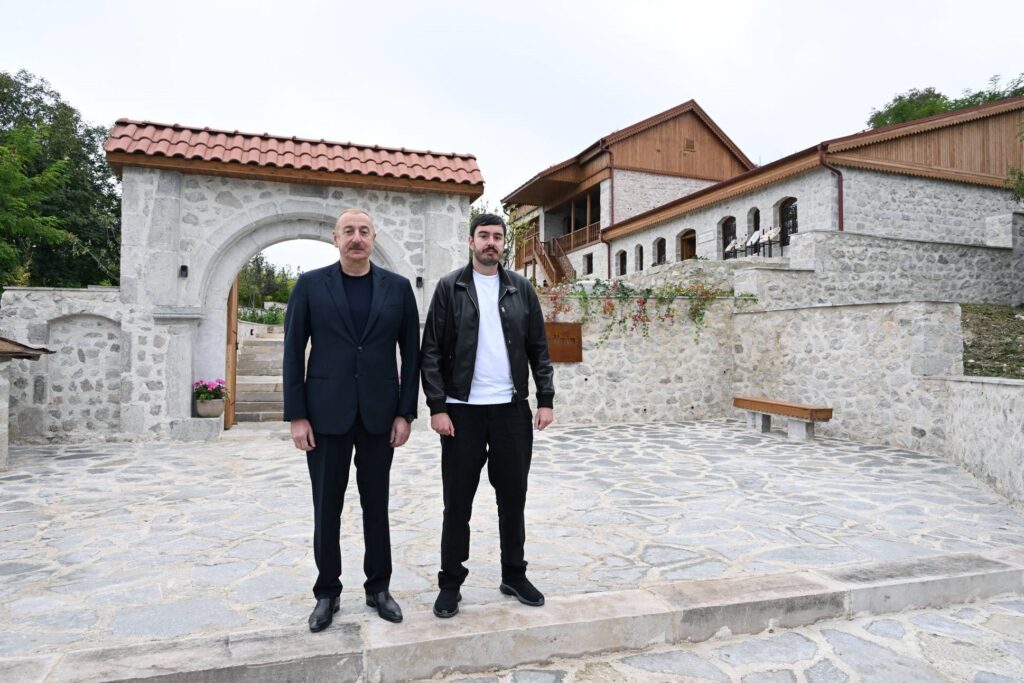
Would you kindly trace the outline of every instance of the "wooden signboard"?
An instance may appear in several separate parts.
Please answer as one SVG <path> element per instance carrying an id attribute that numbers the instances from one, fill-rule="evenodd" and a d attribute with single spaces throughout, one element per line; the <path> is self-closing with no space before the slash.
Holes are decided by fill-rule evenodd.
<path id="1" fill-rule="evenodd" d="M 549 353 L 552 362 L 573 363 L 582 362 L 582 323 L 575 323 L 545 322 Z"/>

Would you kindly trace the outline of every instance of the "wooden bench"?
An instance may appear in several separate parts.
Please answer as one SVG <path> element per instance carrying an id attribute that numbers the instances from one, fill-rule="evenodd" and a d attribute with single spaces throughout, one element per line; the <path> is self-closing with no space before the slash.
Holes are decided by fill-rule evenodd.
<path id="1" fill-rule="evenodd" d="M 814 423 L 829 421 L 832 417 L 833 409 L 829 407 L 807 405 L 753 397 L 734 397 L 733 406 L 746 411 L 748 426 L 758 429 L 762 434 L 771 430 L 771 414 L 788 416 L 787 433 L 790 439 L 809 440 L 814 438 Z"/>

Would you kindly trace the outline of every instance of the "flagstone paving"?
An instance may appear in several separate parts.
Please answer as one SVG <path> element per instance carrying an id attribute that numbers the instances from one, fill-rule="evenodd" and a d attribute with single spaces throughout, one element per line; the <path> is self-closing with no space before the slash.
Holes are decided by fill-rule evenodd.
<path id="1" fill-rule="evenodd" d="M 1024 599 L 1010 597 L 946 609 L 910 612 L 884 617 L 875 616 L 847 621 L 825 622 L 809 627 L 745 637 L 725 637 L 694 644 L 654 648 L 640 653 L 621 653 L 521 667 L 513 670 L 444 677 L 445 683 L 595 683 L 689 681 L 724 683 L 797 683 L 1019 683 L 1024 680 Z"/>
<path id="2" fill-rule="evenodd" d="M 778 433 L 759 435 L 736 421 L 595 426 L 553 426 L 536 437 L 527 508 L 529 576 L 548 594 L 608 591 L 682 580 L 741 576 L 1008 548 L 1024 544 L 1024 516 L 968 474 L 940 458 L 902 450 L 826 439 L 797 444 Z M 295 625 L 301 631 L 313 602 L 312 512 L 305 458 L 284 439 L 281 428 L 236 428 L 215 444 L 104 444 L 11 448 L 11 471 L 0 476 L 0 657 Z M 421 430 L 396 454 L 392 474 L 393 592 L 406 610 L 427 610 L 434 599 L 442 505 L 437 437 Z M 476 503 L 465 604 L 497 603 L 499 575 L 495 498 L 484 478 Z M 361 600 L 361 522 L 353 477 L 343 517 L 343 614 L 371 614 Z"/>

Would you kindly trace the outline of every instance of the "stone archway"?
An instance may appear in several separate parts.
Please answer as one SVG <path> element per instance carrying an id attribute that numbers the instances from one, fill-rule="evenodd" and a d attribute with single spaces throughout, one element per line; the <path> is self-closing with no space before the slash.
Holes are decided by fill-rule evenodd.
<path id="1" fill-rule="evenodd" d="M 422 317 L 438 280 L 464 261 L 470 202 L 482 194 L 483 181 L 474 157 L 263 135 L 118 120 L 106 144 L 107 159 L 122 179 L 120 286 L 82 290 L 7 289 L 0 318 L 9 337 L 44 343 L 49 323 L 73 312 L 120 321 L 122 343 L 117 358 L 111 349 L 103 358 L 103 392 L 120 371 L 120 433 L 140 438 L 206 439 L 220 431 L 215 421 L 192 417 L 192 382 L 222 376 L 225 370 L 228 296 L 237 273 L 253 255 L 276 243 L 301 238 L 330 242 L 330 230 L 343 209 L 358 207 L 369 211 L 377 227 L 376 263 L 413 281 Z M 42 363 L 30 371 L 12 363 L 12 419 L 23 422 L 35 413 L 55 409 L 45 392 L 50 364 Z M 58 333 L 75 341 L 92 333 L 78 324 L 58 323 Z M 81 410 L 81 417 L 113 429 L 115 415 Z M 77 428 L 71 424 L 66 435 L 72 439 Z"/>
<path id="2" fill-rule="evenodd" d="M 254 255 L 275 244 L 296 239 L 308 239 L 333 244 L 330 233 L 337 217 L 322 215 L 278 216 L 270 220 L 253 221 L 252 225 L 239 231 L 235 240 L 224 244 L 220 251 L 212 255 L 205 272 L 202 285 L 202 320 L 197 329 L 195 367 L 197 376 L 207 378 L 221 376 L 225 366 L 226 302 L 232 285 L 238 273 Z M 404 275 L 414 281 L 416 277 L 406 263 L 396 262 L 392 255 L 397 249 L 391 237 L 378 231 L 376 243 L 371 259 L 373 263 Z"/>

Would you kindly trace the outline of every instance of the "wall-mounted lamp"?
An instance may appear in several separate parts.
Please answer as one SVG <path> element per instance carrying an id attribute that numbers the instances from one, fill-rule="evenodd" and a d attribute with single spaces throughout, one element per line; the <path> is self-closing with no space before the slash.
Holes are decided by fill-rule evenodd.
<path id="1" fill-rule="evenodd" d="M 418 288 L 422 288 L 423 286 L 423 277 L 421 276 L 417 276 L 416 279 L 416 287 Z"/>
<path id="2" fill-rule="evenodd" d="M 186 265 L 181 265 L 179 268 L 179 277 L 182 278 L 187 278 L 188 276 L 188 266 Z"/>

